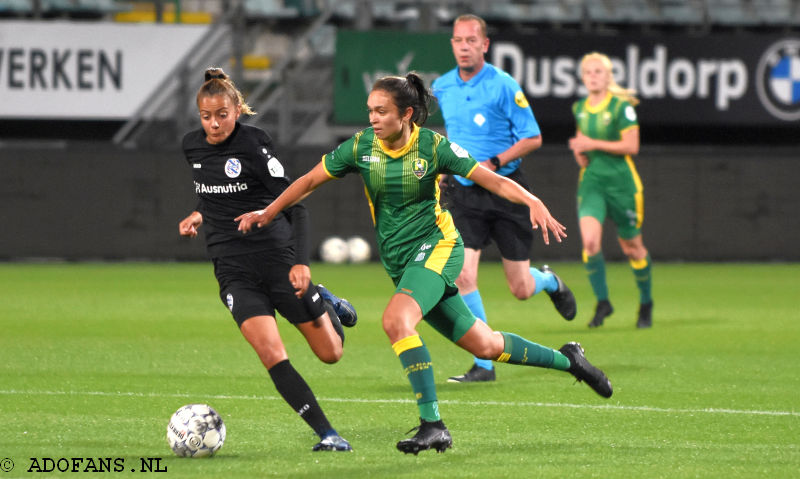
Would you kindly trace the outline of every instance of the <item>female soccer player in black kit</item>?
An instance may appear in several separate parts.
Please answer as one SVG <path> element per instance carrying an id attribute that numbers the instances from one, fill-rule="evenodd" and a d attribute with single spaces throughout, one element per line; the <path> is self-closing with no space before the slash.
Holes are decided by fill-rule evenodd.
<path id="1" fill-rule="evenodd" d="M 222 302 L 227 306 L 245 338 L 252 346 L 267 369 L 279 393 L 321 438 L 312 450 L 352 451 L 351 446 L 330 424 L 308 385 L 291 364 L 279 333 L 275 316 L 276 309 L 301 331 L 316 356 L 325 363 L 334 363 L 341 359 L 344 336 L 341 325 L 354 326 L 357 314 L 350 304 L 311 282 L 308 241 L 308 214 L 302 205 L 295 206 L 270 225 L 248 235 L 240 233 L 234 218 L 272 202 L 290 183 L 273 151 L 270 138 L 263 130 L 237 122 L 240 115 L 254 113 L 244 101 L 241 94 L 221 69 L 212 68 L 205 72 L 205 81 L 196 96 L 202 127 L 185 135 L 182 145 L 185 157 L 192 169 L 195 187 L 199 200 L 197 209 L 179 223 L 179 234 L 193 238 L 203 224 L 208 253 L 212 260 Z"/>

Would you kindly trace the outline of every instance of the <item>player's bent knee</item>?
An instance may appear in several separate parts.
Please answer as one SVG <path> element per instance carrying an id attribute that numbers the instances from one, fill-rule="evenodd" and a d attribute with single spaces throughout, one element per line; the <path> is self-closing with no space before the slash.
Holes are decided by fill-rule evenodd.
<path id="1" fill-rule="evenodd" d="M 312 343 L 310 343 L 311 348 L 315 355 L 323 362 L 327 364 L 333 364 L 339 361 L 343 354 L 343 348 L 338 336 L 336 336 L 329 341 L 323 341 Z"/>
<path id="2" fill-rule="evenodd" d="M 585 241 L 583 248 L 587 256 L 593 256 L 597 254 L 601 251 L 601 241 Z"/>
<path id="3" fill-rule="evenodd" d="M 476 275 L 465 274 L 463 270 L 462 272 L 456 280 L 456 284 L 459 290 L 466 291 L 472 291 L 478 288 Z"/>
<path id="4" fill-rule="evenodd" d="M 471 351 L 475 356 L 481 359 L 492 360 L 496 360 L 503 351 L 501 347 L 498 351 L 498 348 L 491 344 L 486 344 L 477 349 L 477 351 Z"/>
<path id="5" fill-rule="evenodd" d="M 477 357 L 481 359 L 495 360 L 503 353 L 504 341 L 501 335 L 492 332 L 491 334 L 480 334 L 480 338 L 473 334 L 469 334 L 456 343 Z"/>
<path id="6" fill-rule="evenodd" d="M 319 352 L 315 355 L 324 363 L 329 364 L 335 364 L 341 359 L 342 355 L 342 351 L 341 346 L 338 351 L 334 350 L 330 351 Z"/>
<path id="7" fill-rule="evenodd" d="M 635 245 L 629 245 L 623 244 L 622 247 L 623 252 L 629 259 L 638 261 L 644 259 L 647 255 L 647 251 L 643 246 Z"/>
<path id="8" fill-rule="evenodd" d="M 394 342 L 408 335 L 401 319 L 386 313 L 383 314 L 382 324 L 384 331 L 389 339 Z"/>
<path id="9" fill-rule="evenodd" d="M 512 294 L 516 299 L 521 300 L 525 300 L 529 298 L 533 294 L 534 288 L 532 287 L 530 288 L 525 285 L 510 285 L 510 290 Z"/>

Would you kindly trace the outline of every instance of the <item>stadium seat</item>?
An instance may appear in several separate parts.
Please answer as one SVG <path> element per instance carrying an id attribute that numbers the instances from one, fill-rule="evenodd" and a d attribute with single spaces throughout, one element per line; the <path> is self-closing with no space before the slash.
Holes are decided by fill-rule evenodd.
<path id="1" fill-rule="evenodd" d="M 102 16 L 131 10 L 131 6 L 125 2 L 123 2 L 112 0 L 77 0 L 76 3 L 75 8 L 82 11 Z"/>
<path id="2" fill-rule="evenodd" d="M 769 26 L 781 26 L 798 25 L 797 19 L 795 19 L 794 24 L 792 20 L 793 8 L 792 0 L 752 0 L 751 4 L 758 20 L 761 24 Z M 797 9 L 800 10 L 800 3 L 793 2 L 798 5 Z"/>
<path id="3" fill-rule="evenodd" d="M 40 0 L 41 7 L 43 12 L 50 13 L 68 13 L 76 9 L 75 3 L 71 0 Z"/>
<path id="4" fill-rule="evenodd" d="M 0 0 L 0 15 L 7 16 L 25 15 L 32 13 L 33 7 L 32 0 Z"/>
<path id="5" fill-rule="evenodd" d="M 546 0 L 533 3 L 530 7 L 530 15 L 536 22 L 541 23 L 574 24 L 581 23 L 583 16 L 581 2 L 576 0 Z"/>
<path id="6" fill-rule="evenodd" d="M 706 3 L 709 22 L 713 25 L 738 27 L 753 26 L 758 24 L 757 18 L 750 9 L 748 3 L 744 0 L 707 0 Z"/>
<path id="7" fill-rule="evenodd" d="M 293 18 L 298 17 L 300 13 L 297 8 L 286 6 L 285 2 L 278 0 L 245 0 L 244 6 L 245 14 L 248 18 Z"/>
<path id="8" fill-rule="evenodd" d="M 122 23 L 151 23 L 156 22 L 157 16 L 154 1 L 132 1 L 130 2 L 115 2 L 125 4 L 123 8 L 119 6 L 113 14 L 114 21 Z M 182 8 L 180 11 L 180 18 L 176 20 L 176 14 L 175 3 L 171 2 L 165 2 L 162 14 L 162 23 L 169 23 L 200 24 L 205 24 L 212 23 L 214 19 L 214 14 L 213 12 L 195 8 Z M 185 0 L 181 4 L 182 7 L 189 6 Z M 98 0 L 85 0 L 89 2 L 94 2 Z"/>
<path id="9" fill-rule="evenodd" d="M 660 17 L 663 23 L 670 25 L 693 27 L 702 26 L 706 24 L 705 14 L 701 7 L 696 3 L 689 0 L 658 0 L 658 8 L 660 13 Z"/>
<path id="10" fill-rule="evenodd" d="M 626 23 L 635 24 L 637 23 L 646 24 L 660 23 L 660 17 L 654 9 L 652 5 L 646 0 L 618 0 L 611 2 L 587 2 L 587 12 L 590 20 L 600 23 L 608 23 L 613 24 Z"/>

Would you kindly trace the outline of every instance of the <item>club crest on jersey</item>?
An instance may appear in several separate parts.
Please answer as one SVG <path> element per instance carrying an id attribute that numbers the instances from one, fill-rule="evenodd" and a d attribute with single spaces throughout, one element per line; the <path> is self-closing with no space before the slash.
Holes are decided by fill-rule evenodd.
<path id="1" fill-rule="evenodd" d="M 229 158 L 226 162 L 224 170 L 226 175 L 230 178 L 235 178 L 240 175 L 242 170 L 242 166 L 240 160 L 233 158 Z"/>
<path id="2" fill-rule="evenodd" d="M 412 167 L 412 171 L 417 178 L 419 179 L 423 178 L 426 173 L 428 168 L 428 164 L 427 160 L 423 159 L 417 159 L 413 161 Z"/>

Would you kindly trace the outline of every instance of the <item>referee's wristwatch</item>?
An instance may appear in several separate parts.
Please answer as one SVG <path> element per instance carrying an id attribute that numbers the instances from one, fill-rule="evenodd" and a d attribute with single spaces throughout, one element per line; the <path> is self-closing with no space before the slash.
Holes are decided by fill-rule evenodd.
<path id="1" fill-rule="evenodd" d="M 495 170 L 496 171 L 497 171 L 501 168 L 501 164 L 499 158 L 496 156 L 492 156 L 488 161 L 494 166 Z"/>

